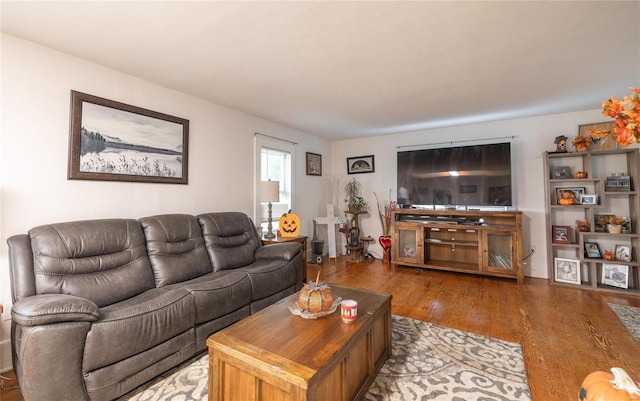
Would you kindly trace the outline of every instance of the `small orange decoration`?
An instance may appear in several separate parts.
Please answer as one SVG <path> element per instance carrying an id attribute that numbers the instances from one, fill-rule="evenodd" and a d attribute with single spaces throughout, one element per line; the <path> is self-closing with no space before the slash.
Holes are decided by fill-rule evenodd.
<path id="1" fill-rule="evenodd" d="M 299 235 L 300 229 L 300 220 L 298 215 L 293 213 L 286 213 L 280 217 L 279 222 L 279 228 L 280 234 L 284 237 L 295 237 Z"/>
<path id="2" fill-rule="evenodd" d="M 640 401 L 640 390 L 636 384 L 622 368 L 611 368 L 611 373 L 599 371 L 587 375 L 582 384 L 579 395 L 579 401 Z"/>

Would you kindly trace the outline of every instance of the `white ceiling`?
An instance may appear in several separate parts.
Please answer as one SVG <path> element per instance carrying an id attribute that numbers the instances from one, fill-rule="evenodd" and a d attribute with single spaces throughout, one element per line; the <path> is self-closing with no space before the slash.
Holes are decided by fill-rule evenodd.
<path id="1" fill-rule="evenodd" d="M 400 132 L 458 124 L 599 108 L 603 99 L 628 94 L 628 86 L 640 86 L 640 1 L 410 1 L 291 1 L 287 2 L 193 1 L 2 1 L 0 7 L 2 32 L 33 41 L 155 83 L 332 140 Z"/>

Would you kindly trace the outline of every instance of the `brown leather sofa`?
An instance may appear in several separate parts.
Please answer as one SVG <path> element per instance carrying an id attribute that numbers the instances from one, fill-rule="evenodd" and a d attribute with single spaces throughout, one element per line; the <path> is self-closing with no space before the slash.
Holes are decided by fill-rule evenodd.
<path id="1" fill-rule="evenodd" d="M 8 239 L 12 295 L 12 331 L 13 365 L 25 400 L 110 400 L 120 396 L 206 349 L 205 340 L 211 334 L 299 290 L 305 276 L 300 243 L 290 242 L 263 246 L 250 218 L 243 213 L 226 212 L 197 215 L 175 214 L 132 219 L 110 219 L 79 221 L 44 225 Z"/>

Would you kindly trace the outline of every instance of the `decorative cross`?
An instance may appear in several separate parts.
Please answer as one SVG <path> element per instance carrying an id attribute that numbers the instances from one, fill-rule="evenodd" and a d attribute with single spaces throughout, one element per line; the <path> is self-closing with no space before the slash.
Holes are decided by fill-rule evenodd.
<path id="1" fill-rule="evenodd" d="M 327 217 L 317 217 L 313 220 L 318 224 L 327 224 L 328 241 L 329 253 L 329 258 L 337 258 L 336 249 L 335 224 L 341 224 L 342 220 L 339 216 L 334 216 L 334 209 L 333 204 L 327 204 Z"/>

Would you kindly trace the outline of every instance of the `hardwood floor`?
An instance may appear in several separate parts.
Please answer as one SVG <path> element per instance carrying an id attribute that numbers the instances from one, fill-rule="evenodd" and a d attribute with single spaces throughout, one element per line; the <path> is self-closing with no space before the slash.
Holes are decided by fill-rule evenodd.
<path id="1" fill-rule="evenodd" d="M 478 277 L 471 275 L 393 267 L 378 260 L 369 260 L 359 263 L 346 263 L 343 258 L 321 265 L 321 281 L 368 289 L 393 294 L 391 313 L 518 343 L 522 346 L 533 401 L 561 401 L 577 399 L 581 382 L 588 373 L 598 370 L 608 371 L 613 366 L 624 368 L 635 381 L 640 381 L 640 342 L 635 341 L 608 306 L 610 302 L 640 307 L 640 297 L 625 296 L 549 285 L 547 280 L 526 278 L 523 285 L 516 284 L 514 280 Z M 4 401 L 23 401 L 19 390 L 4 391 L 0 392 L 0 399 Z M 315 280 L 317 267 L 309 264 L 308 277 Z"/>

